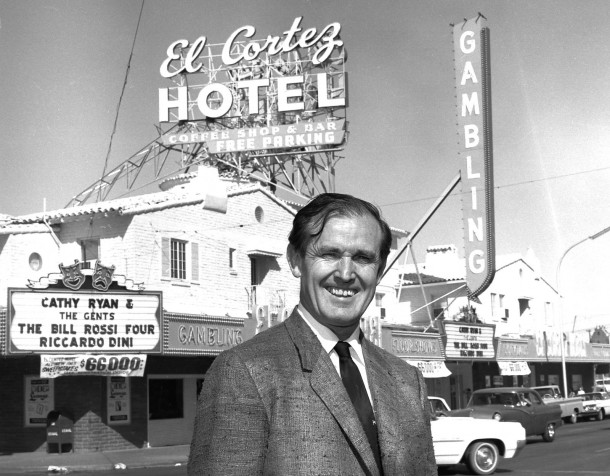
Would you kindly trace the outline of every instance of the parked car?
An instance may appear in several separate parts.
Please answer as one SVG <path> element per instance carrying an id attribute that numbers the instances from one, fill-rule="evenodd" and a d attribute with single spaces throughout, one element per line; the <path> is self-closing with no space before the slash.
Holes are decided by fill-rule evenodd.
<path id="1" fill-rule="evenodd" d="M 488 420 L 476 419 L 469 417 L 460 417 L 444 418 L 435 416 L 435 408 L 439 405 L 444 405 L 448 411 L 448 406 L 445 400 L 439 397 L 429 397 L 431 406 L 432 418 L 431 424 L 436 462 L 438 466 L 449 466 L 464 463 L 473 474 L 484 475 L 493 474 L 497 467 L 500 456 L 507 458 L 514 458 L 526 444 L 525 430 L 520 424 L 513 422 L 499 422 L 492 419 Z"/>
<path id="2" fill-rule="evenodd" d="M 582 417 L 594 417 L 599 421 L 603 420 L 606 416 L 610 414 L 610 394 L 606 392 L 591 392 L 579 395 L 584 399 L 585 410 Z"/>
<path id="3" fill-rule="evenodd" d="M 606 378 L 596 379 L 595 382 L 593 389 L 593 392 L 610 392 L 610 378 L 604 377 Z"/>
<path id="4" fill-rule="evenodd" d="M 578 395 L 570 397 L 564 397 L 558 385 L 547 385 L 531 387 L 540 394 L 545 403 L 558 403 L 562 411 L 561 417 L 566 422 L 573 423 L 577 423 L 580 415 L 584 409 L 584 405 L 582 395 Z"/>
<path id="5" fill-rule="evenodd" d="M 536 391 L 526 387 L 500 387 L 475 390 L 472 395 L 466 408 L 461 410 L 452 410 L 448 416 L 453 417 L 469 416 L 481 419 L 493 419 L 505 422 L 519 422 L 524 428 L 527 436 L 541 435 L 544 441 L 551 442 L 555 439 L 555 429 L 562 424 L 560 405 L 545 403 Z"/>

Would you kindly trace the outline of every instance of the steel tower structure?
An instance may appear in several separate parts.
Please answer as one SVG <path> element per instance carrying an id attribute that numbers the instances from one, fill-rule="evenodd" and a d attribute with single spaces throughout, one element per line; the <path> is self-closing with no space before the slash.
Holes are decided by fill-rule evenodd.
<path id="1" fill-rule="evenodd" d="M 317 73 L 326 73 L 328 98 L 347 98 L 345 65 L 346 53 L 344 48 L 335 48 L 330 56 L 320 65 L 312 61 L 317 47 L 297 48 L 287 53 L 270 55 L 265 51 L 253 60 L 243 60 L 232 66 L 225 65 L 220 58 L 224 44 L 205 45 L 197 60 L 199 71 L 187 73 L 181 72 L 171 78 L 172 86 L 168 87 L 168 100 L 176 99 L 179 87 L 188 87 L 188 120 L 178 120 L 176 111 L 170 110 L 168 123 L 158 123 L 159 136 L 90 186 L 72 198 L 67 207 L 76 206 L 132 194 L 144 184 L 149 185 L 181 172 L 188 172 L 191 167 L 201 164 L 218 168 L 221 177 L 229 178 L 235 181 L 257 181 L 269 186 L 271 190 L 288 199 L 309 198 L 323 192 L 334 191 L 335 164 L 343 157 L 338 154 L 344 149 L 346 141 L 337 146 L 312 146 L 219 153 L 210 153 L 204 142 L 185 144 L 166 144 L 162 139 L 165 134 L 189 134 L 196 132 L 259 128 L 307 122 L 320 122 L 346 119 L 346 107 L 332 107 L 318 108 Z M 232 91 L 233 105 L 231 111 L 223 117 L 214 119 L 204 117 L 197 106 L 197 97 L 202 88 L 215 83 L 222 83 Z M 277 77 L 302 76 L 302 99 L 304 110 L 289 112 L 278 112 L 278 94 Z M 248 90 L 236 88 L 237 80 L 268 78 L 270 86 L 259 97 L 258 114 L 250 114 L 248 107 Z M 244 55 L 247 44 L 236 41 L 231 47 L 231 57 Z M 183 50 L 178 60 L 174 60 L 170 66 L 175 71 L 183 71 L 186 55 Z M 223 99 L 214 91 L 207 99 L 208 106 L 213 108 Z M 262 43 L 261 39 L 249 43 Z"/>

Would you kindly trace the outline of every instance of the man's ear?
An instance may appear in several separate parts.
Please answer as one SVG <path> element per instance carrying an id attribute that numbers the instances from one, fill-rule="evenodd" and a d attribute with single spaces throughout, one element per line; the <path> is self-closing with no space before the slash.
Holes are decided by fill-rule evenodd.
<path id="1" fill-rule="evenodd" d="M 298 252 L 294 248 L 290 243 L 287 248 L 287 260 L 292 273 L 294 277 L 299 278 L 301 277 L 301 258 Z"/>

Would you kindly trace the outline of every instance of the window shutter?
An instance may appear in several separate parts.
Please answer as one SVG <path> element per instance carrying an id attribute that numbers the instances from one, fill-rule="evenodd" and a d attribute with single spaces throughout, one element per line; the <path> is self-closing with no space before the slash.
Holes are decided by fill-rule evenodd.
<path id="1" fill-rule="evenodd" d="M 162 257 L 161 256 L 162 277 L 166 278 L 170 278 L 170 242 L 169 238 L 162 237 L 161 249 Z"/>
<path id="2" fill-rule="evenodd" d="M 199 281 L 199 262 L 198 247 L 198 243 L 192 242 L 191 245 L 191 259 L 192 281 Z"/>

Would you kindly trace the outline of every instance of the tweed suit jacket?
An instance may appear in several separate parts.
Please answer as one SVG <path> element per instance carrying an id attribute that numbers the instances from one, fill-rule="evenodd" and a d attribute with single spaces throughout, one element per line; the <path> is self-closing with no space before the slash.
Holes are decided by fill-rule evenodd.
<path id="1" fill-rule="evenodd" d="M 344 386 L 326 351 L 296 309 L 286 321 L 219 355 L 207 372 L 199 400 L 188 466 L 188 475 L 281 475 L 380 475 L 371 448 Z M 376 417 L 384 476 L 403 475 L 424 476 L 437 474 L 431 435 L 426 389 L 420 371 L 363 338 L 363 351 Z"/>

